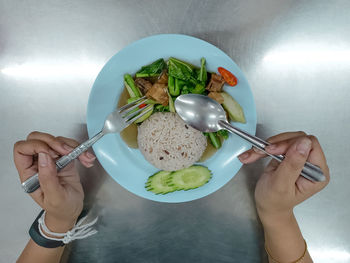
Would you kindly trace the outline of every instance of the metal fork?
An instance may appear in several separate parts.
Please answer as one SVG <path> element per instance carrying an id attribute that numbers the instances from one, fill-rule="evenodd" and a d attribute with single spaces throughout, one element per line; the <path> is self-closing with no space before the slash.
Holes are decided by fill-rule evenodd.
<path id="1" fill-rule="evenodd" d="M 57 171 L 62 169 L 84 152 L 88 150 L 92 145 L 105 135 L 109 133 L 116 133 L 120 132 L 136 120 L 146 114 L 153 109 L 151 105 L 138 109 L 139 106 L 143 104 L 147 101 L 145 96 L 118 109 L 108 115 L 104 123 L 104 126 L 102 130 L 90 139 L 78 146 L 71 152 L 67 155 L 62 156 L 61 158 L 56 161 L 56 165 Z M 34 175 L 22 183 L 22 187 L 26 193 L 31 193 L 40 187 L 38 177 L 38 173 Z"/>

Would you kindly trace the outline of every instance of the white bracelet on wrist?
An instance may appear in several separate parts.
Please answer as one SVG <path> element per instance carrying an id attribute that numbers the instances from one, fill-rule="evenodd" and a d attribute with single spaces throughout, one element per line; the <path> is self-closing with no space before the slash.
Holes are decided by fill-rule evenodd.
<path id="1" fill-rule="evenodd" d="M 96 234 L 98 231 L 91 227 L 97 222 L 98 218 L 99 217 L 97 217 L 89 223 L 84 224 L 82 223 L 86 220 L 87 216 L 84 217 L 79 220 L 73 228 L 65 233 L 57 233 L 50 231 L 47 227 L 45 223 L 45 217 L 46 211 L 44 211 L 44 212 L 38 221 L 38 227 L 41 235 L 47 239 L 58 241 L 62 241 L 65 244 L 67 244 L 74 240 L 81 239 L 83 239 L 92 235 Z M 51 237 L 47 236 L 48 233 L 50 235 L 54 237 Z"/>

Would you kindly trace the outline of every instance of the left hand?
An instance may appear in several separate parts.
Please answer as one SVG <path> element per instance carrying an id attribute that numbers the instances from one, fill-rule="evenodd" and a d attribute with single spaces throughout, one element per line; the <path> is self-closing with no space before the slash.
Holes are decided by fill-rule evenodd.
<path id="1" fill-rule="evenodd" d="M 33 132 L 28 135 L 27 140 L 17 142 L 14 146 L 14 161 L 22 183 L 37 172 L 39 176 L 40 188 L 30 194 L 34 201 L 46 211 L 45 223 L 51 231 L 58 232 L 66 232 L 72 228 L 81 212 L 83 207 L 84 194 L 77 170 L 73 162 L 57 173 L 55 162 L 60 156 L 65 155 L 72 151 L 79 143 L 72 139 L 61 137 L 55 137 L 49 134 L 38 132 Z M 94 155 L 86 152 L 79 157 L 80 162 L 87 167 L 91 167 L 95 159 Z"/>

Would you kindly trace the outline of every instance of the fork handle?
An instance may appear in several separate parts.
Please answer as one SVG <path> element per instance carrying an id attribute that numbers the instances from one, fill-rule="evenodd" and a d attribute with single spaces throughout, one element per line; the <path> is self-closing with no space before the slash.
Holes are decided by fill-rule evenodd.
<path id="1" fill-rule="evenodd" d="M 78 146 L 71 152 L 67 155 L 62 156 L 61 158 L 56 161 L 56 167 L 57 171 L 59 171 L 69 164 L 71 162 L 77 158 L 83 153 L 88 150 L 91 146 L 101 138 L 103 137 L 104 133 L 101 131 L 90 139 L 86 141 Z M 31 193 L 38 189 L 40 185 L 37 173 L 22 183 L 22 187 L 26 193 Z"/>

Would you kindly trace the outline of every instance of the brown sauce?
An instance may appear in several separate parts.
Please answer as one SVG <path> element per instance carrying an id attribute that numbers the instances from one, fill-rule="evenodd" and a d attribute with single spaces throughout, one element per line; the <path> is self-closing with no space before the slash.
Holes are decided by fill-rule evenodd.
<path id="1" fill-rule="evenodd" d="M 128 147 L 133 148 L 138 148 L 137 137 L 137 125 L 135 124 L 131 124 L 131 125 L 124 129 L 120 134 L 122 140 L 126 143 Z M 209 137 L 207 140 L 207 146 L 204 152 L 199 161 L 199 162 L 203 162 L 207 160 L 217 152 L 217 150 L 211 143 Z M 122 92 L 118 101 L 118 109 L 122 106 L 127 104 L 127 101 L 129 97 L 129 95 L 126 89 L 124 88 L 123 92 Z"/>
<path id="2" fill-rule="evenodd" d="M 207 146 L 204 152 L 198 162 L 203 162 L 207 160 L 211 157 L 216 153 L 218 149 L 215 148 L 211 143 L 209 138 L 207 138 Z"/>
<path id="3" fill-rule="evenodd" d="M 138 148 L 137 137 L 137 125 L 133 123 L 122 131 L 120 134 L 121 137 L 128 147 L 133 148 Z M 129 97 L 129 95 L 125 87 L 121 95 L 120 96 L 118 103 L 118 108 L 120 108 L 122 106 L 127 104 L 127 101 Z"/>

